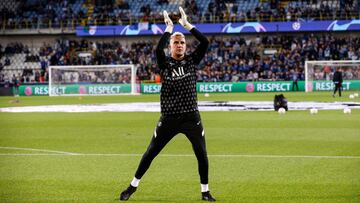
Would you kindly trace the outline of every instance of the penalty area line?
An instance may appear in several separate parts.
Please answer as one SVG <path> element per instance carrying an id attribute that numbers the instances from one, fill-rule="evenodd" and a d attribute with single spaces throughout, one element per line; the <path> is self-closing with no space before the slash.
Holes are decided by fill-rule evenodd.
<path id="1" fill-rule="evenodd" d="M 54 154 L 56 155 L 80 155 L 77 153 L 67 152 L 63 151 L 59 151 L 43 149 L 26 148 L 14 147 L 4 147 L 0 146 L 0 149 L 13 150 L 29 151 L 42 152 L 51 153 L 55 153 L 53 154 L 47 154 L 48 155 L 54 155 Z M 39 155 L 41 154 L 36 154 Z M 11 154 L 10 152 L 9 154 Z"/>

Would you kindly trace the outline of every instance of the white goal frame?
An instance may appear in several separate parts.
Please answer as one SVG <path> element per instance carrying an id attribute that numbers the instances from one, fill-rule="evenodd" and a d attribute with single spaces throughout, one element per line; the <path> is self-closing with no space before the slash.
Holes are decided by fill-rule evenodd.
<path id="1" fill-rule="evenodd" d="M 86 69 L 99 67 L 100 68 L 130 68 L 131 70 L 131 81 L 130 86 L 131 84 L 131 91 L 130 93 L 112 94 L 96 94 L 93 96 L 106 95 L 137 95 L 141 94 L 137 91 L 136 76 L 137 67 L 133 64 L 118 64 L 116 65 L 75 65 L 55 66 L 49 66 L 49 79 L 48 84 L 49 92 L 49 96 L 88 96 L 91 94 L 53 94 L 52 87 L 53 89 L 52 82 L 52 69 L 56 68 L 57 69 L 72 69 L 76 68 L 81 69 Z"/>
<path id="2" fill-rule="evenodd" d="M 305 70 L 305 92 L 310 92 L 313 90 L 309 88 L 309 64 L 329 65 L 340 64 L 360 64 L 360 60 L 328 60 L 324 61 L 305 61 L 305 66 L 304 64 Z"/>

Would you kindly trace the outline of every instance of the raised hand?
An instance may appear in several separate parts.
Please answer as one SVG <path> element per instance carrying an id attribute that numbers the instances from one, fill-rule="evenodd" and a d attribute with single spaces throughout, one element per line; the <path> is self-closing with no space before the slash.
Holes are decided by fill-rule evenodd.
<path id="1" fill-rule="evenodd" d="M 181 16 L 181 17 L 178 22 L 186 29 L 189 30 L 191 30 L 194 26 L 188 22 L 187 17 L 187 16 L 184 11 L 182 7 L 179 7 L 180 12 Z"/>
<path id="2" fill-rule="evenodd" d="M 172 33 L 173 29 L 174 26 L 172 21 L 169 16 L 166 10 L 164 10 L 163 13 L 164 17 L 164 21 L 166 25 L 165 33 L 166 32 Z"/>

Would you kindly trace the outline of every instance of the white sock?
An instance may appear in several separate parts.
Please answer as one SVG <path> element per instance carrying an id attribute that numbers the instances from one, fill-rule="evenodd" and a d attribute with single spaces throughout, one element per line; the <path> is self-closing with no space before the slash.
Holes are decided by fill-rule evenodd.
<path id="1" fill-rule="evenodd" d="M 209 191 L 209 189 L 208 184 L 201 184 L 201 192 L 205 192 Z"/>
<path id="2" fill-rule="evenodd" d="M 141 179 L 136 179 L 138 178 L 134 177 L 130 184 L 132 185 L 130 186 L 137 187 L 138 187 L 140 180 Z"/>

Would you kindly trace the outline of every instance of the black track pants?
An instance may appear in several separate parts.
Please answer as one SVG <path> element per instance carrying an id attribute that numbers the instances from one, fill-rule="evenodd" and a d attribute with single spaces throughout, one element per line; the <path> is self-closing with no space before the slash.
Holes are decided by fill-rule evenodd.
<path id="1" fill-rule="evenodd" d="M 335 83 L 335 87 L 333 95 L 334 94 L 335 95 L 338 89 L 339 92 L 339 95 L 341 98 L 341 94 L 342 84 L 340 83 Z"/>
<path id="2" fill-rule="evenodd" d="M 135 175 L 136 179 L 141 179 L 149 167 L 152 161 L 172 138 L 179 133 L 184 133 L 191 143 L 194 151 L 197 158 L 198 164 L 198 168 L 200 179 L 201 184 L 208 184 L 208 160 L 207 156 L 205 140 L 203 127 L 201 121 L 200 115 L 198 111 L 194 112 L 173 115 L 167 116 L 161 116 L 161 117 L 155 130 L 151 142 L 143 156 L 141 160 Z"/>

